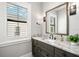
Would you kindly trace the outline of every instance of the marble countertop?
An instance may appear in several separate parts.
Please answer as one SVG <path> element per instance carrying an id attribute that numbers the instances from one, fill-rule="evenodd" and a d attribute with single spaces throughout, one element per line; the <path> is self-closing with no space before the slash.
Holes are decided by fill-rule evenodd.
<path id="1" fill-rule="evenodd" d="M 49 39 L 49 41 L 45 39 L 42 39 L 42 37 L 31 37 L 34 38 L 36 40 L 37 40 L 41 41 L 45 43 L 53 46 L 59 48 L 63 50 L 71 53 L 79 56 L 79 45 L 76 45 L 74 46 L 69 43 L 71 42 L 57 40 L 54 41 Z"/>

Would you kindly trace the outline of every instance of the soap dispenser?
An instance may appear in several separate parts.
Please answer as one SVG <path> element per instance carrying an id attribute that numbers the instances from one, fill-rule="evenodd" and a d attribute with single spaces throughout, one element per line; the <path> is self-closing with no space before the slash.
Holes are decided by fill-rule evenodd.
<path id="1" fill-rule="evenodd" d="M 65 41 L 63 39 L 63 35 L 61 35 L 61 41 Z"/>

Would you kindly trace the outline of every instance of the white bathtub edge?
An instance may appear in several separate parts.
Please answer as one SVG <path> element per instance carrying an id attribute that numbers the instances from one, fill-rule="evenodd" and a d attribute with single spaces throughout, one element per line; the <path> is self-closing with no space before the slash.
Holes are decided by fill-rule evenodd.
<path id="1" fill-rule="evenodd" d="M 25 39 L 14 40 L 3 42 L 0 43 L 0 47 L 3 47 L 11 45 L 17 44 L 30 41 L 32 40 L 28 38 L 23 38 Z"/>
<path id="2" fill-rule="evenodd" d="M 19 57 L 33 57 L 32 54 L 32 52 L 28 52 L 30 53 L 27 53 Z"/>

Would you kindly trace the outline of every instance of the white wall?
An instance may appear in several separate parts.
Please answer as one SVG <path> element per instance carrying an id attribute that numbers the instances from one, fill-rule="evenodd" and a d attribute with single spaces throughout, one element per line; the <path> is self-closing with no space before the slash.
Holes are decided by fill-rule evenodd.
<path id="1" fill-rule="evenodd" d="M 42 31 L 41 26 L 41 25 L 36 24 L 37 20 L 38 22 L 42 22 L 42 3 L 38 2 L 32 2 L 30 3 L 31 5 L 31 12 L 32 16 L 31 29 L 31 35 L 41 34 L 41 29 Z"/>
<path id="2" fill-rule="evenodd" d="M 3 42 L 7 40 L 7 24 L 6 13 L 7 13 L 6 10 L 6 3 L 0 3 L 0 42 Z"/>
<path id="3" fill-rule="evenodd" d="M 69 34 L 79 34 L 79 2 L 77 2 L 77 14 L 75 15 L 70 16 L 69 19 Z"/>
<path id="4" fill-rule="evenodd" d="M 64 2 L 44 2 L 43 5 L 43 13 L 45 17 L 45 12 L 59 5 L 63 3 Z"/>

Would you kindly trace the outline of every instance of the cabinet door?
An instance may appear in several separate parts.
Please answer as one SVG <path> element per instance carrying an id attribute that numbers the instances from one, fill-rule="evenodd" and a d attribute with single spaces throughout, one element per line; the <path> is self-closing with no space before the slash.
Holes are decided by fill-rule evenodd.
<path id="1" fill-rule="evenodd" d="M 33 55 L 33 56 L 38 57 L 45 57 L 46 56 L 46 52 L 41 49 L 40 47 L 34 46 Z"/>
<path id="2" fill-rule="evenodd" d="M 46 46 L 48 45 L 44 43 L 39 41 L 35 40 L 32 39 L 32 51 L 34 56 L 39 57 L 49 57 L 53 56 L 53 51 L 52 50 L 54 50 L 48 47 Z M 49 50 L 50 49 L 51 49 L 51 51 Z M 52 53 L 52 54 L 51 55 L 51 53 Z"/>
<path id="3" fill-rule="evenodd" d="M 34 54 L 38 57 L 51 57 L 50 53 L 49 53 L 45 50 L 42 48 L 37 46 L 36 54 Z"/>
<path id="4" fill-rule="evenodd" d="M 38 53 L 38 48 L 35 46 L 34 45 L 33 52 L 33 56 L 38 57 L 39 56 Z"/>
<path id="5" fill-rule="evenodd" d="M 32 52 L 33 56 L 37 57 L 39 55 L 37 53 L 38 49 L 36 45 L 37 45 L 37 40 L 34 40 L 32 37 Z"/>
<path id="6" fill-rule="evenodd" d="M 65 56 L 68 57 L 79 57 L 79 56 L 73 54 L 68 52 L 65 52 Z"/>
<path id="7" fill-rule="evenodd" d="M 42 42 L 38 42 L 38 45 L 40 45 L 40 47 L 46 50 L 50 55 L 51 56 L 53 57 L 55 52 L 54 49 L 54 47 L 48 44 Z"/>
<path id="8" fill-rule="evenodd" d="M 65 55 L 63 50 L 56 48 L 55 49 L 55 57 L 64 57 Z"/>
<path id="9" fill-rule="evenodd" d="M 39 48 L 37 44 L 39 42 L 36 40 L 32 39 L 32 53 L 34 57 L 43 57 L 43 55 L 41 53 L 42 50 Z"/>
<path id="10" fill-rule="evenodd" d="M 42 54 L 49 57 L 52 56 L 52 57 L 54 56 L 54 47 L 45 43 L 40 41 L 38 41 L 38 44 L 35 44 L 43 50 L 41 52 L 43 52 Z M 44 51 L 47 53 L 44 53 Z M 43 53 L 44 53 L 44 54 Z"/>
<path id="11" fill-rule="evenodd" d="M 35 42 L 33 38 L 32 39 L 32 53 L 34 57 L 35 55 Z"/>
<path id="12" fill-rule="evenodd" d="M 42 56 L 45 57 L 50 57 L 50 54 L 45 50 L 40 48 L 39 54 L 40 53 L 42 58 Z"/>
<path id="13" fill-rule="evenodd" d="M 49 52 L 50 56 L 54 57 L 55 56 L 54 52 L 55 54 L 55 47 L 51 46 L 52 45 L 47 45 L 47 51 Z"/>
<path id="14" fill-rule="evenodd" d="M 34 46 L 38 45 L 38 41 L 32 38 L 32 46 Z"/>

